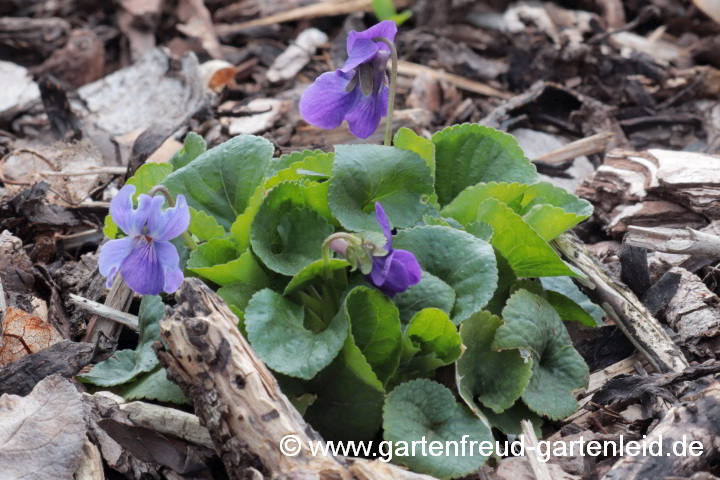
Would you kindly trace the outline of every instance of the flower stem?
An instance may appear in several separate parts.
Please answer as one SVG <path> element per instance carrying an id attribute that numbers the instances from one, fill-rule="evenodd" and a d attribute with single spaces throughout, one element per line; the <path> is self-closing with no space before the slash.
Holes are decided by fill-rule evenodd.
<path id="1" fill-rule="evenodd" d="M 156 185 L 149 191 L 149 196 L 153 197 L 158 194 L 162 194 L 167 201 L 170 208 L 174 208 L 176 205 L 175 199 L 172 196 L 169 191 L 165 186 L 161 185 Z M 198 248 L 197 244 L 187 230 L 183 234 L 184 242 L 190 250 L 194 250 Z"/>
<path id="2" fill-rule="evenodd" d="M 384 37 L 375 37 L 372 41 L 381 42 L 388 46 L 391 52 L 391 76 L 389 89 L 388 110 L 386 119 L 385 134 L 385 146 L 391 146 L 392 142 L 392 119 L 394 107 L 396 90 L 397 72 L 398 57 L 396 48 L 394 43 Z"/>

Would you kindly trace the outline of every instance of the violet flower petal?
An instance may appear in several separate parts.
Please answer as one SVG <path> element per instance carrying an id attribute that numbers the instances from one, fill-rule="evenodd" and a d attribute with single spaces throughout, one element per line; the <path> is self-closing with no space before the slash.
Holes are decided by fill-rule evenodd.
<path id="1" fill-rule="evenodd" d="M 106 287 L 110 288 L 114 278 L 124 261 L 131 253 L 133 246 L 133 237 L 126 237 L 116 240 L 110 240 L 101 247 L 98 259 L 98 265 L 100 274 L 107 277 Z"/>
<path id="2" fill-rule="evenodd" d="M 147 224 L 148 228 L 148 235 L 155 241 L 169 241 L 181 235 L 188 229 L 190 218 L 187 202 L 183 194 L 178 194 L 176 200 L 176 206 L 163 211 L 164 197 L 160 195 L 153 197 L 152 207 L 149 215 Z"/>
<path id="3" fill-rule="evenodd" d="M 159 260 L 154 246 L 152 241 L 148 242 L 144 237 L 134 237 L 133 249 L 120 268 L 120 272 L 123 276 L 125 281 L 132 290 L 141 295 L 157 295 L 162 292 L 165 284 L 165 280 L 164 269 Z"/>
<path id="4" fill-rule="evenodd" d="M 179 266 L 179 256 L 175 247 L 172 243 L 164 241 L 154 241 L 153 243 L 158 261 L 162 267 L 164 276 L 164 283 L 163 290 L 167 293 L 174 293 L 180 286 L 183 283 L 184 277 L 183 273 Z"/>
<path id="5" fill-rule="evenodd" d="M 345 118 L 347 114 L 355 108 L 362 96 L 360 89 L 356 87 L 349 93 L 345 91 L 350 79 L 346 74 L 335 72 L 327 72 L 318 77 L 312 85 L 303 93 L 299 105 L 300 113 L 307 122 L 317 127 L 327 129 L 337 128 Z"/>
<path id="6" fill-rule="evenodd" d="M 375 204 L 376 216 L 376 220 L 383 230 L 384 234 L 386 238 L 386 244 L 384 248 L 387 250 L 392 248 L 392 227 L 382 205 L 379 202 Z"/>
<path id="7" fill-rule="evenodd" d="M 142 235 L 151 207 L 151 197 L 144 195 L 138 195 L 138 208 L 133 210 L 132 197 L 137 189 L 132 185 L 125 185 L 111 201 L 110 212 L 114 222 L 126 235 L 131 236 Z"/>
<path id="8" fill-rule="evenodd" d="M 368 29 L 361 32 L 352 31 L 348 34 L 347 45 L 347 51 L 349 55 L 352 50 L 356 42 L 361 39 L 367 39 L 371 40 L 377 37 L 383 37 L 388 39 L 389 41 L 394 42 L 397 31 L 397 26 L 395 22 L 391 20 L 387 20 L 379 23 Z M 379 49 L 386 50 L 390 49 L 383 43 L 378 42 Z"/>
<path id="9" fill-rule="evenodd" d="M 404 250 L 393 250 L 387 257 L 373 257 L 373 271 L 365 277 L 369 282 L 386 294 L 391 297 L 406 290 L 419 282 L 422 275 L 422 271 L 415 257 L 411 252 Z"/>
<path id="10" fill-rule="evenodd" d="M 369 39 L 360 39 L 355 42 L 352 50 L 348 52 L 349 56 L 340 71 L 344 73 L 349 73 L 361 64 L 371 61 L 375 56 L 379 49 L 379 44 Z"/>
<path id="11" fill-rule="evenodd" d="M 369 275 L 372 284 L 378 287 L 382 287 L 386 280 L 393 262 L 394 251 L 390 251 L 385 257 L 372 257 L 372 269 Z"/>
<path id="12" fill-rule="evenodd" d="M 348 122 L 351 133 L 359 138 L 368 138 L 376 131 L 382 118 L 387 114 L 389 94 L 389 89 L 384 84 L 377 94 L 372 94 L 368 96 L 363 96 L 346 118 Z"/>

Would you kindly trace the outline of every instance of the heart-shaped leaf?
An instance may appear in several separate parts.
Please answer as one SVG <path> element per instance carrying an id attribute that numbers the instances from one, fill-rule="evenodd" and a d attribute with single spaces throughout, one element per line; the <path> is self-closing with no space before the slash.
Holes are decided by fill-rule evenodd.
<path id="1" fill-rule="evenodd" d="M 482 182 L 502 181 L 509 182 L 532 183 L 537 177 L 535 166 L 526 158 L 516 139 L 510 135 L 478 124 L 464 124 L 446 128 L 432 136 L 432 141 L 436 147 L 436 176 L 435 187 L 440 205 L 446 205 L 467 187 Z"/>
<path id="2" fill-rule="evenodd" d="M 477 220 L 486 222 L 492 226 L 493 232 L 491 243 L 508 261 L 514 272 L 519 277 L 564 276 L 578 276 L 562 260 L 547 242 L 534 231 L 518 214 L 501 202 L 495 199 L 487 199 L 477 207 Z"/>
<path id="3" fill-rule="evenodd" d="M 304 417 L 326 440 L 363 441 L 372 439 L 377 433 L 382 423 L 382 413 L 384 394 L 382 383 L 378 380 L 369 363 L 355 344 L 353 335 L 349 334 L 342 349 L 333 362 L 309 382 L 309 392 L 317 396 L 313 403 L 307 410 Z"/>
<path id="4" fill-rule="evenodd" d="M 240 255 L 232 242 L 228 239 L 211 239 L 206 243 L 199 245 L 197 249 L 193 250 L 187 265 L 188 270 L 221 286 L 229 285 L 242 282 L 261 287 L 269 286 L 268 276 L 256 260 L 249 248 Z"/>
<path id="5" fill-rule="evenodd" d="M 321 370 L 329 365 L 342 348 L 348 333 L 347 317 L 343 313 L 335 316 L 325 330 L 317 333 L 304 328 L 304 306 L 296 304 L 279 294 L 269 289 L 264 289 L 253 295 L 245 311 L 245 322 L 249 341 L 260 358 L 272 369 L 290 376 L 306 379 L 311 379 Z"/>
<path id="6" fill-rule="evenodd" d="M 238 318 L 238 327 L 245 337 L 247 337 L 247 332 L 244 319 L 244 313 L 253 295 L 263 288 L 258 286 L 246 283 L 235 283 L 218 289 L 217 294 L 227 303 L 231 310 Z"/>
<path id="7" fill-rule="evenodd" d="M 345 228 L 354 231 L 382 231 L 376 221 L 374 203 L 380 202 L 393 225 L 398 228 L 404 228 L 416 224 L 430 208 L 428 203 L 433 192 L 433 181 L 430 170 L 423 158 L 413 152 L 397 148 L 374 145 L 338 145 L 329 188 L 329 201 L 332 212 Z"/>
<path id="8" fill-rule="evenodd" d="M 191 216 L 191 222 L 189 228 L 190 232 L 202 241 L 207 241 L 214 238 L 223 238 L 225 235 L 225 231 L 223 227 L 216 222 L 215 218 L 202 211 L 198 211 L 194 209 L 190 208 Z"/>
<path id="9" fill-rule="evenodd" d="M 340 259 L 329 259 L 327 266 L 324 260 L 319 260 L 312 263 L 303 269 L 295 275 L 285 288 L 284 295 L 290 295 L 295 292 L 300 290 L 317 279 L 322 278 L 327 271 L 330 275 L 334 275 L 334 272 L 343 270 L 351 265 L 346 260 Z"/>
<path id="10" fill-rule="evenodd" d="M 510 408 L 521 395 L 528 384 L 532 373 L 532 362 L 523 358 L 518 349 L 512 349 L 497 351 L 491 348 L 497 330 L 503 322 L 500 318 L 483 311 L 475 314 L 461 325 L 460 334 L 467 349 L 456 365 L 458 389 L 463 400 L 474 410 L 480 408 L 476 401 L 498 413 Z"/>
<path id="11" fill-rule="evenodd" d="M 413 316 L 423 309 L 433 307 L 441 310 L 448 314 L 451 312 L 455 302 L 455 293 L 452 287 L 427 271 L 423 271 L 420 282 L 404 292 L 397 294 L 393 299 L 399 310 L 401 321 L 405 324 L 409 323 Z"/>
<path id="12" fill-rule="evenodd" d="M 345 313 L 350 324 L 355 343 L 371 366 L 378 379 L 384 384 L 395 372 L 398 366 L 402 349 L 401 328 L 398 309 L 389 298 L 378 290 L 362 286 L 354 288 L 346 297 L 344 305 Z"/>
<path id="13" fill-rule="evenodd" d="M 492 345 L 492 349 L 527 349 L 532 357 L 532 377 L 522 396 L 523 400 L 532 411 L 555 419 L 561 419 L 573 413 L 578 406 L 573 394 L 574 390 L 587 387 L 589 375 L 588 367 L 582 358 L 574 348 L 560 317 L 545 299 L 521 288 L 511 296 L 502 312 L 504 323 L 497 331 Z"/>
<path id="14" fill-rule="evenodd" d="M 76 376 L 83 381 L 104 387 L 120 385 L 129 382 L 142 373 L 152 371 L 159 363 L 152 347 L 153 343 L 160 338 L 160 331 L 159 322 L 164 316 L 164 305 L 160 296 L 145 295 L 141 301 L 138 319 L 138 329 L 139 339 L 137 348 L 133 350 L 127 349 L 118 351 L 108 359 L 95 365 L 88 373 Z"/>
<path id="15" fill-rule="evenodd" d="M 458 194 L 456 198 L 442 210 L 442 214 L 449 216 L 459 221 L 462 225 L 467 225 L 476 220 L 479 205 L 486 200 L 492 198 L 500 201 L 517 213 L 544 239 L 548 241 L 568 230 L 589 217 L 592 213 L 592 204 L 548 183 L 527 184 L 490 182 L 478 184 L 467 188 Z"/>
<path id="16" fill-rule="evenodd" d="M 424 159 L 430 169 L 431 174 L 434 179 L 435 173 L 435 145 L 429 140 L 418 135 L 410 129 L 403 127 L 396 132 L 393 141 L 393 145 L 397 148 L 414 152 Z"/>
<path id="17" fill-rule="evenodd" d="M 313 210 L 299 206 L 304 204 L 304 199 L 286 195 L 294 189 L 288 186 L 293 184 L 285 183 L 270 191 L 260 208 L 252 224 L 251 239 L 253 250 L 268 268 L 279 273 L 292 276 L 323 256 L 323 242 L 334 231 L 334 227 Z"/>
<path id="18" fill-rule="evenodd" d="M 206 151 L 207 145 L 206 141 L 199 135 L 193 132 L 189 132 L 185 138 L 183 147 L 173 155 L 170 161 L 173 170 L 178 170 L 194 160 L 199 156 Z"/>
<path id="19" fill-rule="evenodd" d="M 594 320 L 596 326 L 602 326 L 605 313 L 603 309 L 591 301 L 578 287 L 570 277 L 548 277 L 539 279 L 546 291 L 552 291 L 557 292 L 571 299 L 587 312 Z"/>
<path id="20" fill-rule="evenodd" d="M 408 326 L 406 334 L 417 348 L 416 352 L 403 368 L 406 378 L 413 378 L 433 371 L 438 368 L 455 362 L 463 353 L 462 341 L 456 327 L 444 311 L 434 308 L 426 308 L 415 314 Z"/>
<path id="21" fill-rule="evenodd" d="M 465 232 L 442 226 L 423 226 L 401 231 L 393 240 L 393 247 L 411 251 L 416 257 L 422 268 L 453 288 L 456 298 L 451 314 L 451 319 L 455 324 L 459 324 L 484 307 L 493 295 L 498 280 L 495 255 L 490 244 Z"/>
<path id="22" fill-rule="evenodd" d="M 175 195 L 183 193 L 186 198 L 189 206 L 197 210 L 201 210 L 214 217 L 228 231 L 238 215 L 242 214 L 249 205 L 249 201 L 258 186 L 262 183 L 274 150 L 273 144 L 261 137 L 242 135 L 233 138 L 202 154 L 193 161 L 169 175 L 163 183 Z"/>
<path id="23" fill-rule="evenodd" d="M 410 445 L 414 442 L 427 442 L 428 450 L 424 452 L 406 450 L 406 456 L 400 456 L 396 448 L 392 462 L 406 465 L 416 472 L 428 474 L 441 479 L 457 478 L 477 471 L 484 463 L 486 459 L 477 448 L 477 442 L 470 455 L 470 440 L 478 442 L 492 442 L 493 438 L 487 422 L 473 414 L 465 405 L 457 403 L 451 391 L 438 383 L 424 379 L 416 379 L 398 386 L 387 396 L 383 410 L 384 438 L 397 446 L 400 441 Z M 446 442 L 455 442 L 457 449 L 451 445 L 447 448 Z M 439 455 L 427 454 L 433 451 L 437 452 L 440 447 Z"/>
<path id="24" fill-rule="evenodd" d="M 543 419 L 525 405 L 522 400 L 518 400 L 513 406 L 501 413 L 496 413 L 489 409 L 482 408 L 481 411 L 492 427 L 498 429 L 507 435 L 518 435 L 522 434 L 521 420 L 530 420 L 537 436 L 542 438 L 542 433 L 541 428 L 543 423 Z"/>

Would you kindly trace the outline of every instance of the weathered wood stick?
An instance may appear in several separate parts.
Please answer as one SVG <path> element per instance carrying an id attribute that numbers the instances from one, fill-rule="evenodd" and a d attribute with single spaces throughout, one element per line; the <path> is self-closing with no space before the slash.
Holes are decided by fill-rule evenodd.
<path id="1" fill-rule="evenodd" d="M 255 354 L 236 326 L 237 320 L 224 302 L 199 280 L 190 277 L 176 293 L 177 304 L 174 314 L 160 322 L 162 334 L 168 346 L 166 350 L 159 342 L 155 344 L 157 356 L 168 371 L 168 376 L 180 386 L 193 403 L 198 416 L 210 432 L 216 450 L 222 459 L 231 479 L 263 478 L 267 479 L 340 480 L 366 479 L 381 480 L 432 480 L 432 477 L 416 474 L 389 464 L 357 458 L 351 459 L 329 456 L 312 456 L 309 442 L 322 442 L 320 436 L 308 425 L 282 392 L 272 374 Z M 299 446 L 298 455 L 284 456 L 280 449 L 281 440 L 291 434 L 295 443 L 288 442 L 288 448 Z"/>
<path id="2" fill-rule="evenodd" d="M 519 423 L 521 424 L 522 433 L 525 438 L 527 449 L 526 457 L 536 480 L 553 480 L 551 475 L 547 463 L 540 462 L 539 458 L 535 454 L 538 444 L 538 439 L 535 434 L 533 424 L 528 420 L 523 420 Z"/>
<path id="3" fill-rule="evenodd" d="M 532 162 L 542 163 L 550 165 L 558 165 L 570 160 L 573 160 L 581 156 L 604 152 L 615 135 L 611 132 L 603 132 L 570 143 L 558 149 L 533 159 Z"/>
<path id="4" fill-rule="evenodd" d="M 681 229 L 665 228 L 661 227 L 651 228 L 635 226 L 628 226 L 624 242 L 630 245 L 644 248 L 648 250 L 679 254 L 699 255 L 720 258 L 720 236 L 697 231 L 688 227 Z"/>
<path id="5" fill-rule="evenodd" d="M 605 272 L 603 267 L 578 239 L 569 234 L 564 234 L 554 240 L 555 247 L 563 254 L 567 261 L 581 271 L 588 279 L 575 279 L 586 287 L 588 295 L 595 299 L 633 344 L 658 372 L 680 372 L 689 365 L 679 347 L 673 342 L 660 324 L 626 286 L 611 279 Z"/>
<path id="6" fill-rule="evenodd" d="M 710 386 L 697 394 L 681 399 L 683 403 L 672 408 L 660 422 L 647 436 L 644 440 L 650 446 L 654 442 L 661 441 L 662 455 L 625 456 L 618 461 L 602 479 L 607 480 L 637 480 L 660 477 L 689 477 L 694 473 L 704 470 L 714 458 L 717 458 L 720 448 L 720 424 L 717 420 L 720 416 L 720 383 L 713 381 Z M 684 442 L 686 451 L 682 454 L 682 446 L 676 451 L 672 451 L 676 442 Z M 689 450 L 691 442 L 696 442 L 693 453 L 702 453 L 698 456 L 691 455 Z"/>
<path id="7" fill-rule="evenodd" d="M 101 332 L 110 339 L 114 340 L 118 339 L 123 325 L 107 318 L 95 314 L 89 321 L 86 334 L 84 338 L 84 342 L 96 342 Z M 104 305 L 112 309 L 122 311 L 127 311 L 132 301 L 133 292 L 125 282 L 119 273 L 115 278 L 112 286 L 106 298 Z"/>
<path id="8" fill-rule="evenodd" d="M 69 296 L 69 300 L 80 308 L 105 319 L 108 319 L 128 327 L 136 331 L 138 330 L 138 317 L 134 315 L 115 309 L 99 303 L 71 293 Z"/>
<path id="9" fill-rule="evenodd" d="M 414 76 L 426 74 L 435 79 L 439 80 L 443 80 L 461 89 L 487 96 L 504 99 L 512 98 L 513 94 L 495 88 L 485 83 L 470 79 L 443 71 L 418 64 L 400 60 L 398 63 L 398 74 L 403 75 Z"/>

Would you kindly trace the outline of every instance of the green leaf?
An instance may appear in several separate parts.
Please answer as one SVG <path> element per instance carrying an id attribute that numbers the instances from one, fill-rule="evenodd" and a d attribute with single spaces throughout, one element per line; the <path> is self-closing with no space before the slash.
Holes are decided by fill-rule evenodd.
<path id="1" fill-rule="evenodd" d="M 586 326 L 591 327 L 597 327 L 596 322 L 594 318 L 578 304 L 571 299 L 560 293 L 552 291 L 546 291 L 546 298 L 558 314 L 563 321 L 572 321 L 581 323 Z"/>
<path id="2" fill-rule="evenodd" d="M 242 135 L 233 138 L 199 156 L 195 160 L 170 174 L 163 182 L 174 195 L 184 194 L 190 207 L 203 211 L 214 217 L 225 229 L 229 229 L 238 216 L 245 211 L 253 194 L 262 183 L 274 149 L 273 145 L 267 140 L 260 137 Z"/>
<path id="3" fill-rule="evenodd" d="M 491 182 L 496 181 L 530 183 L 536 181 L 537 176 L 535 167 L 525 156 L 516 139 L 510 135 L 478 124 L 464 124 L 446 128 L 432 136 L 432 141 L 436 147 L 436 175 L 435 188 L 441 205 L 446 205 L 467 187 L 482 182 Z"/>
<path id="4" fill-rule="evenodd" d="M 468 187 L 462 191 L 448 204 L 441 210 L 441 214 L 455 219 L 463 225 L 467 225 L 473 222 L 477 219 L 477 214 L 478 206 L 487 199 L 493 198 L 505 204 L 518 214 L 522 209 L 522 203 L 524 195 L 530 185 L 517 183 L 506 183 L 490 182 L 488 183 L 481 183 Z"/>
<path id="5" fill-rule="evenodd" d="M 294 208 L 294 202 L 284 197 L 284 190 L 275 189 L 270 192 L 261 206 L 253 222 L 251 232 L 251 242 L 253 250 L 269 269 L 279 273 L 292 276 L 323 256 L 323 243 L 328 236 L 333 233 L 334 227 L 330 224 L 316 212 L 307 208 Z"/>
<path id="6" fill-rule="evenodd" d="M 245 283 L 235 283 L 218 289 L 217 293 L 230 307 L 234 314 L 238 317 L 239 321 L 238 327 L 243 334 L 247 338 L 244 317 L 244 312 L 248 305 L 250 300 L 255 293 L 261 289 L 261 287 Z"/>
<path id="7" fill-rule="evenodd" d="M 398 228 L 409 227 L 419 222 L 430 209 L 428 203 L 433 192 L 433 180 L 426 162 L 416 153 L 397 148 L 374 145 L 337 145 L 329 191 L 329 202 L 334 215 L 346 229 L 357 231 L 382 231 L 375 219 L 375 202 L 380 202 L 393 225 Z"/>
<path id="8" fill-rule="evenodd" d="M 304 179 L 308 179 L 317 181 L 329 179 L 332 174 L 332 165 L 334 157 L 334 153 L 328 153 L 321 152 L 308 156 L 304 157 L 303 160 L 295 162 L 287 168 L 276 173 L 265 181 L 264 188 L 268 190 L 285 181 L 294 181 Z"/>
<path id="9" fill-rule="evenodd" d="M 391 20 L 396 14 L 396 9 L 392 1 L 393 0 L 372 0 L 372 8 L 375 15 L 380 21 Z"/>
<path id="10" fill-rule="evenodd" d="M 469 441 L 484 442 L 491 442 L 493 438 L 487 422 L 473 414 L 466 406 L 457 403 L 451 391 L 442 385 L 426 379 L 418 379 L 399 385 L 387 396 L 383 410 L 384 438 L 397 446 L 398 442 L 405 441 L 409 445 L 413 442 L 428 441 L 428 450 L 424 456 L 420 450 L 413 456 L 409 448 L 406 456 L 400 456 L 398 451 L 394 451 L 393 462 L 406 465 L 415 472 L 427 474 L 443 479 L 457 478 L 477 471 L 484 463 L 487 457 L 481 455 L 475 443 L 471 456 Z M 441 456 L 429 455 L 432 442 L 440 442 L 442 446 Z M 466 434 L 466 449 L 463 455 L 461 442 Z M 446 442 L 456 442 L 457 448 L 450 444 L 450 448 L 446 448 Z"/>
<path id="11" fill-rule="evenodd" d="M 221 286 L 242 282 L 261 287 L 269 286 L 269 278 L 255 259 L 249 248 L 240 255 L 231 240 L 227 239 L 212 239 L 193 250 L 187 265 L 188 270 Z"/>
<path id="12" fill-rule="evenodd" d="M 138 168 L 133 176 L 125 184 L 136 186 L 136 191 L 133 197 L 133 201 L 141 194 L 148 194 L 153 187 L 160 184 L 172 171 L 172 166 L 164 163 L 147 163 Z"/>
<path id="13" fill-rule="evenodd" d="M 438 368 L 455 362 L 462 354 L 462 341 L 456 327 L 450 320 L 447 314 L 441 310 L 433 308 L 428 308 L 420 311 L 412 319 L 407 330 L 407 335 L 420 350 L 404 368 L 405 372 L 410 376 L 415 376 L 431 372 Z"/>
<path id="14" fill-rule="evenodd" d="M 579 305 L 593 317 L 596 326 L 604 326 L 604 321 L 605 313 L 603 309 L 591 301 L 578 287 L 570 277 L 547 277 L 539 279 L 546 291 L 554 291 L 560 293 L 574 301 Z"/>
<path id="15" fill-rule="evenodd" d="M 482 409 L 482 413 L 493 428 L 496 428 L 507 435 L 518 435 L 522 434 L 521 423 L 522 420 L 530 420 L 538 438 L 542 438 L 542 433 L 541 428 L 543 421 L 542 417 L 533 412 L 519 399 L 513 406 L 501 413 L 496 413 L 488 409 Z"/>
<path id="16" fill-rule="evenodd" d="M 496 351 L 491 348 L 497 330 L 503 322 L 500 318 L 483 311 L 474 315 L 460 326 L 460 334 L 467 349 L 456 365 L 458 391 L 469 407 L 475 411 L 481 409 L 476 401 L 498 413 L 510 408 L 521 395 L 528 384 L 532 373 L 532 363 L 522 357 L 519 350 L 515 349 Z"/>
<path id="17" fill-rule="evenodd" d="M 484 307 L 493 295 L 498 279 L 495 255 L 490 244 L 465 232 L 442 226 L 423 226 L 402 231 L 394 238 L 393 248 L 409 250 L 415 255 L 421 267 L 453 288 L 456 298 L 451 314 L 451 319 L 455 324 L 459 324 Z"/>
<path id="18" fill-rule="evenodd" d="M 406 127 L 401 127 L 396 133 L 394 137 L 393 144 L 397 148 L 414 152 L 424 159 L 428 166 L 434 179 L 435 176 L 435 146 L 432 141 L 418 135 Z"/>
<path id="19" fill-rule="evenodd" d="M 519 214 L 524 215 L 537 205 L 544 205 L 546 204 L 561 208 L 566 212 L 575 214 L 581 217 L 588 218 L 593 212 L 593 207 L 591 203 L 568 192 L 564 189 L 553 185 L 547 182 L 540 182 L 528 186 L 528 188 L 523 197 L 522 208 Z"/>
<path id="20" fill-rule="evenodd" d="M 104 361 L 97 364 L 86 374 L 76 376 L 82 381 L 104 387 L 120 385 L 129 382 L 142 373 L 149 372 L 155 368 L 158 362 L 151 345 L 160 338 L 160 331 L 159 322 L 164 316 L 164 306 L 161 297 L 145 295 L 142 299 L 138 316 L 139 326 L 139 338 L 137 350 L 119 350 L 112 356 Z"/>
<path id="21" fill-rule="evenodd" d="M 303 416 L 321 435 L 325 440 L 366 441 L 375 437 L 382 423 L 382 412 L 384 396 L 383 386 L 377 378 L 370 365 L 354 342 L 353 335 L 349 333 L 342 349 L 333 362 L 308 383 L 310 392 L 318 396 Z"/>
<path id="22" fill-rule="evenodd" d="M 490 182 L 478 184 L 467 188 L 461 192 L 452 202 L 442 209 L 442 214 L 454 218 L 464 225 L 468 225 L 476 219 L 479 205 L 484 201 L 491 198 L 501 201 L 517 213 L 543 238 L 548 241 L 552 239 L 586 219 L 592 214 L 592 204 L 548 183 L 527 184 Z"/>
<path id="23" fill-rule="evenodd" d="M 449 315 L 455 303 L 455 293 L 452 287 L 427 271 L 423 271 L 420 282 L 404 292 L 397 294 L 393 299 L 400 312 L 400 317 L 403 324 L 409 323 L 413 316 L 420 311 L 426 308 L 436 307 Z"/>
<path id="24" fill-rule="evenodd" d="M 587 387 L 589 375 L 588 368 L 583 359 L 574 348 L 561 319 L 549 303 L 541 297 L 521 289 L 512 295 L 503 311 L 504 324 L 497 330 L 492 349 L 526 349 L 530 351 L 533 362 L 533 370 L 531 379 L 522 396 L 523 400 L 533 412 L 558 420 L 572 414 L 577 408 L 577 403 L 573 394 L 573 390 Z"/>
<path id="25" fill-rule="evenodd" d="M 206 151 L 207 145 L 206 141 L 199 135 L 193 132 L 189 132 L 185 138 L 183 147 L 173 155 L 170 162 L 174 170 L 178 170 L 194 160 L 199 156 Z"/>
<path id="26" fill-rule="evenodd" d="M 378 290 L 361 286 L 352 290 L 345 299 L 344 310 L 351 328 L 355 343 L 372 368 L 380 382 L 384 384 L 395 372 L 398 366 L 402 349 L 401 328 L 398 310 L 389 298 Z"/>
<path id="27" fill-rule="evenodd" d="M 244 212 L 236 218 L 231 227 L 231 237 L 238 251 L 243 251 L 250 246 L 251 225 L 265 198 L 265 193 L 264 186 L 258 186 L 248 202 L 248 205 Z"/>
<path id="28" fill-rule="evenodd" d="M 409 18 L 411 18 L 413 13 L 411 9 L 407 9 L 402 12 L 391 17 L 390 20 L 392 20 L 399 26 L 406 22 Z"/>
<path id="29" fill-rule="evenodd" d="M 566 231 L 572 228 L 588 217 L 580 216 L 573 213 L 567 213 L 561 208 L 548 205 L 536 205 L 529 210 L 522 218 L 527 223 L 546 241 L 550 241 Z"/>
<path id="30" fill-rule="evenodd" d="M 492 244 L 508 261 L 517 277 L 566 276 L 577 276 L 562 260 L 547 242 L 536 233 L 517 213 L 496 199 L 487 199 L 478 206 L 477 220 L 486 222 L 491 225 L 493 229 Z"/>
<path id="31" fill-rule="evenodd" d="M 214 217 L 207 215 L 204 211 L 200 211 L 190 208 L 191 216 L 191 223 L 189 229 L 190 233 L 198 237 L 202 241 L 207 241 L 214 238 L 223 238 L 225 235 L 225 231 L 223 227 L 218 224 Z"/>
<path id="32" fill-rule="evenodd" d="M 116 239 L 118 231 L 118 227 L 114 222 L 110 214 L 108 214 L 104 220 L 104 225 L 103 234 L 110 239 Z"/>
<path id="33" fill-rule="evenodd" d="M 319 155 L 328 154 L 320 150 L 303 150 L 305 151 L 292 152 L 288 154 L 284 154 L 277 158 L 273 158 L 270 162 L 270 164 L 265 177 L 268 179 L 274 176 L 279 172 L 288 168 L 295 163 L 300 162 L 309 157 L 315 157 Z"/>
<path id="34" fill-rule="evenodd" d="M 317 279 L 322 278 L 325 272 L 326 266 L 324 260 L 319 260 L 310 264 L 295 275 L 286 287 L 283 294 L 287 296 L 303 288 Z M 338 271 L 343 270 L 350 266 L 348 262 L 342 259 L 330 259 L 328 265 L 327 264 L 328 271 L 332 273 Z"/>
<path id="35" fill-rule="evenodd" d="M 347 317 L 343 314 L 336 315 L 324 331 L 316 333 L 306 329 L 304 325 L 304 307 L 292 302 L 281 295 L 269 289 L 264 289 L 254 294 L 245 311 L 245 321 L 250 343 L 259 356 L 270 368 L 284 374 L 305 379 L 311 379 L 321 370 L 329 365 L 342 348 L 348 333 Z"/>
<path id="36" fill-rule="evenodd" d="M 498 272 L 498 285 L 493 296 L 484 309 L 495 315 L 500 315 L 503 308 L 510 295 L 511 290 L 517 279 L 508 261 L 495 250 Z"/>
<path id="37" fill-rule="evenodd" d="M 168 379 L 166 370 L 158 365 L 154 370 L 139 376 L 133 381 L 116 389 L 116 393 L 129 401 L 141 399 L 180 404 L 190 404 L 180 387 Z"/>
<path id="38" fill-rule="evenodd" d="M 475 221 L 466 226 L 464 230 L 476 237 L 482 240 L 489 242 L 492 240 L 493 230 L 492 226 L 485 222 L 481 221 Z"/>

